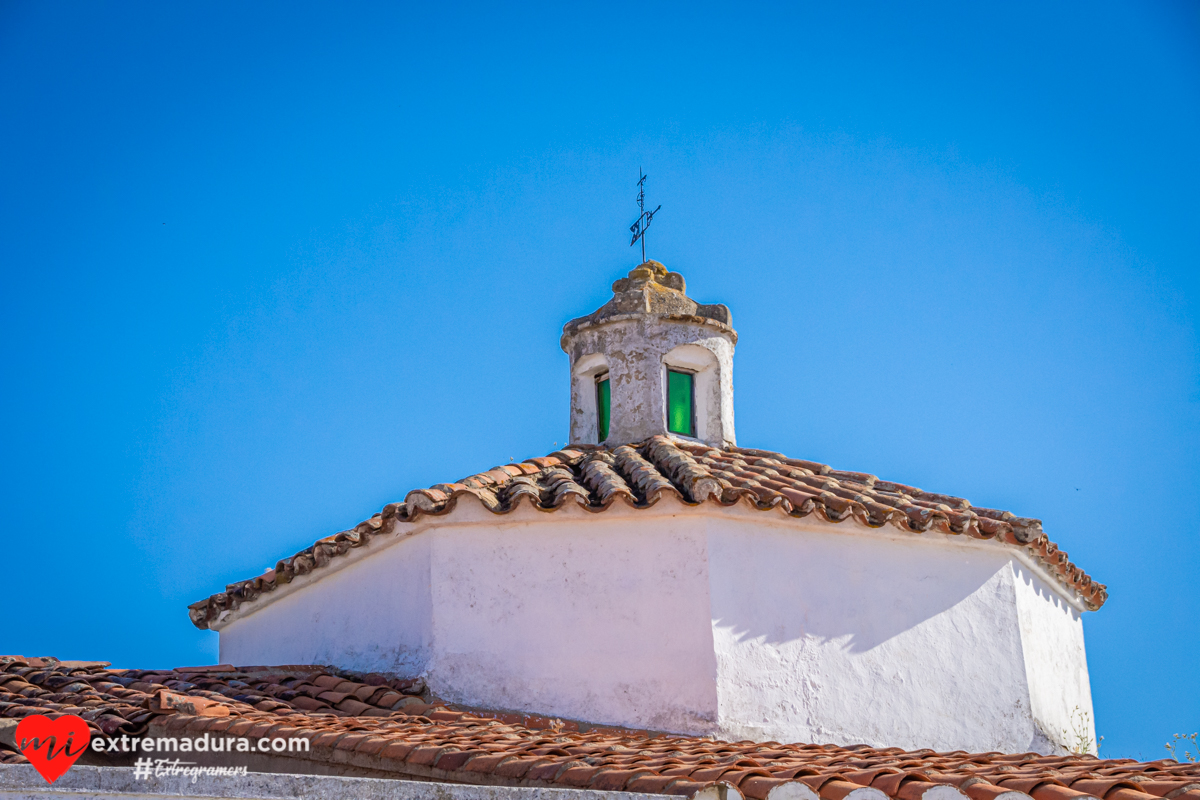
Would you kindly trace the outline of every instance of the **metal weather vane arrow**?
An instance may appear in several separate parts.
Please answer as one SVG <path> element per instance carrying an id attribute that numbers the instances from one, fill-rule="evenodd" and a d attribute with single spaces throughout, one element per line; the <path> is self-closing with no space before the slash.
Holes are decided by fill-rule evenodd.
<path id="1" fill-rule="evenodd" d="M 639 174 L 640 178 L 638 182 L 639 191 L 637 199 L 640 213 L 638 219 L 629 227 L 633 235 L 630 246 L 637 244 L 640 240 L 642 244 L 642 263 L 646 262 L 645 241 L 645 234 L 654 216 L 662 208 L 661 204 L 651 211 L 646 212 L 644 202 L 644 184 L 648 176 L 642 173 L 639 167 Z"/>

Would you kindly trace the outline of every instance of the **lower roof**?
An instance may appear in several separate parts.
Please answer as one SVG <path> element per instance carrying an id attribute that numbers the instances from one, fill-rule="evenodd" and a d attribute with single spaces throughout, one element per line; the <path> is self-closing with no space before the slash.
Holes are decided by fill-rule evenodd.
<path id="1" fill-rule="evenodd" d="M 330 667 L 306 665 L 242 667 L 225 665 L 167 670 L 110 669 L 106 662 L 71 662 L 13 656 L 0 657 L 0 724 L 38 713 L 52 718 L 70 713 L 84 718 L 94 735 L 220 735 L 258 737 L 304 737 L 311 741 L 311 752 L 280 755 L 304 760 L 292 772 L 318 771 L 321 764 L 350 765 L 381 774 L 458 782 L 691 795 L 719 780 L 753 799 L 845 800 L 850 791 L 871 787 L 873 798 L 903 800 L 1072 800 L 1089 797 L 1104 800 L 1200 800 L 1200 764 L 1096 758 L 1092 756 L 914 751 L 891 748 L 719 740 L 603 727 L 540 717 L 455 708 L 429 697 L 421 680 L 341 672 Z M 20 763 L 26 759 L 0 739 L 0 763 Z"/>
<path id="2" fill-rule="evenodd" d="M 403 502 L 389 504 L 379 513 L 351 529 L 320 540 L 257 577 L 235 583 L 188 608 L 195 626 L 207 629 L 231 612 L 301 575 L 310 573 L 378 536 L 393 535 L 424 517 L 452 515 L 461 498 L 469 497 L 497 515 L 509 514 L 523 503 L 550 513 L 571 504 L 599 514 L 619 503 L 636 510 L 652 507 L 666 493 L 691 506 L 744 507 L 798 519 L 812 516 L 833 523 L 846 522 L 868 528 L 891 527 L 911 533 L 936 533 L 999 541 L 1025 552 L 1085 608 L 1095 611 L 1107 601 L 1107 588 L 1080 569 L 1046 536 L 1038 519 L 1019 517 L 1007 511 L 973 506 L 965 499 L 883 480 L 866 473 L 835 470 L 827 465 L 757 449 L 732 447 L 721 449 L 689 440 L 657 435 L 632 446 L 573 445 L 545 456 L 502 466 L 449 483 L 409 492 Z"/>

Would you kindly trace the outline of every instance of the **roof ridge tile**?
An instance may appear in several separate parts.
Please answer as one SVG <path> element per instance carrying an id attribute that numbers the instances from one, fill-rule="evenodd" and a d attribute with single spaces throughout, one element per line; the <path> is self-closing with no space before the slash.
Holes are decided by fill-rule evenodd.
<path id="1" fill-rule="evenodd" d="M 587 510 L 601 513 L 620 499 L 630 508 L 648 508 L 669 492 L 690 506 L 711 502 L 723 507 L 742 503 L 761 511 L 779 509 L 795 519 L 814 515 L 833 524 L 853 520 L 870 529 L 891 525 L 910 533 L 936 532 L 995 540 L 1022 550 L 1079 597 L 1085 607 L 1095 610 L 1106 602 L 1108 589 L 1071 563 L 1067 555 L 1047 538 L 1038 519 L 1015 516 L 1011 512 L 971 505 L 967 500 L 878 479 L 873 474 L 835 470 L 822 463 L 787 457 L 774 451 L 734 447 L 720 449 L 692 440 L 659 435 L 636 444 L 613 447 L 573 443 L 548 455 L 498 467 L 448 483 L 408 492 L 403 502 L 388 504 L 383 511 L 353 528 L 321 539 L 254 578 L 229 584 L 224 590 L 189 606 L 189 614 L 196 627 L 207 628 L 245 604 L 370 542 L 374 536 L 389 535 L 425 515 L 442 516 L 453 512 L 460 497 L 470 495 L 492 514 L 508 514 L 524 501 L 541 510 L 555 510 L 572 502 Z"/>

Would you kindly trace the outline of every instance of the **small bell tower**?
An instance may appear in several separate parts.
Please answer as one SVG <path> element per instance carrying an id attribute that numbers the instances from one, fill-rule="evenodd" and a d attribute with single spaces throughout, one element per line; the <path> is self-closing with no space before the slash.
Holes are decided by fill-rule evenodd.
<path id="1" fill-rule="evenodd" d="M 716 447 L 735 446 L 733 403 L 732 363 L 737 334 L 731 326 L 731 311 L 723 304 L 699 304 L 687 297 L 684 278 L 650 259 L 613 284 L 614 297 L 594 313 L 566 323 L 560 343 L 570 360 L 571 387 L 570 442 L 615 445 L 635 443 L 662 434 L 701 441 Z"/>

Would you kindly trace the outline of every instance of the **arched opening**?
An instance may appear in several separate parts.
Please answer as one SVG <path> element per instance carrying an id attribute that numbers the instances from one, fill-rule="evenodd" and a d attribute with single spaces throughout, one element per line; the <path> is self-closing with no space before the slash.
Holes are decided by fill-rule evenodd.
<path id="1" fill-rule="evenodd" d="M 603 354 L 594 353 L 583 356 L 576 362 L 573 372 L 573 401 L 581 423 L 583 443 L 600 444 L 607 438 L 611 427 L 611 383 L 609 379 L 609 367 L 607 358 Z"/>
<path id="2" fill-rule="evenodd" d="M 712 351 L 699 345 L 685 344 L 674 348 L 663 356 L 663 404 L 666 428 L 670 433 L 700 439 L 707 439 L 718 429 L 720 408 L 719 386 L 717 377 L 718 359 Z"/>

